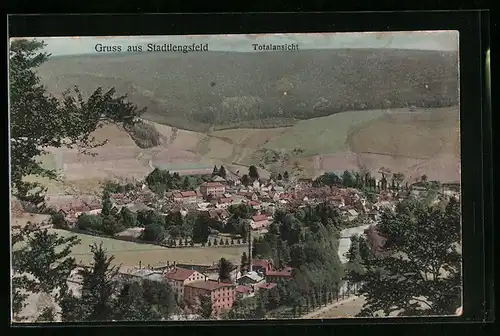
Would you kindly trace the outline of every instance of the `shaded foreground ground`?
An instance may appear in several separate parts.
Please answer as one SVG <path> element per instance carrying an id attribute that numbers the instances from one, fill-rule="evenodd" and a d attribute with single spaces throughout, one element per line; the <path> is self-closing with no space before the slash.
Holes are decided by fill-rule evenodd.
<path id="1" fill-rule="evenodd" d="M 335 318 L 350 317 L 354 317 L 360 312 L 365 301 L 364 297 L 350 297 L 352 298 L 345 299 L 327 306 L 303 316 L 302 319 L 322 319 Z"/>

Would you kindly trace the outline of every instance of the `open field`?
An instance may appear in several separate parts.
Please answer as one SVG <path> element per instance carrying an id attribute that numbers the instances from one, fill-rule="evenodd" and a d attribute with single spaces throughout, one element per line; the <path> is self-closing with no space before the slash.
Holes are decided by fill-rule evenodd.
<path id="1" fill-rule="evenodd" d="M 391 113 L 365 124 L 349 135 L 348 141 L 350 149 L 357 153 L 365 153 L 382 154 L 415 158 L 429 159 L 443 151 L 450 151 L 459 152 L 459 115 L 458 108 L 445 108 L 441 109 L 432 109 L 403 113 Z"/>
<path id="2" fill-rule="evenodd" d="M 348 149 L 347 139 L 351 128 L 368 122 L 378 118 L 386 114 L 386 110 L 374 110 L 372 111 L 352 111 L 339 113 L 326 117 L 317 118 L 301 121 L 296 125 L 288 129 L 281 135 L 266 143 L 263 147 L 267 149 L 292 151 L 295 149 L 299 149 L 303 150 L 302 156 L 311 156 L 321 154 L 332 153 L 340 151 L 344 151 Z"/>
<path id="3" fill-rule="evenodd" d="M 85 264 L 89 264 L 92 260 L 89 245 L 103 243 L 103 247 L 107 249 L 109 255 L 115 255 L 114 264 L 126 267 L 131 267 L 138 266 L 140 261 L 144 267 L 149 264 L 153 266 L 162 265 L 167 261 L 181 263 L 192 263 L 209 265 L 223 257 L 235 263 L 239 263 L 241 258 L 241 254 L 249 248 L 245 247 L 209 248 L 199 248 L 195 247 L 183 248 L 168 248 L 155 245 L 123 241 L 109 238 L 104 238 L 82 234 L 77 234 L 62 230 L 52 229 L 51 232 L 56 232 L 63 236 L 76 235 L 81 239 L 81 243 L 73 248 L 72 255 L 78 262 L 82 261 Z"/>

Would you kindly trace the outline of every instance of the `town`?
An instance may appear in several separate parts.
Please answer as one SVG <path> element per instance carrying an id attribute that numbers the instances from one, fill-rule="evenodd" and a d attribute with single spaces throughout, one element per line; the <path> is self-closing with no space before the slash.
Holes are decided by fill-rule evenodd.
<path id="1" fill-rule="evenodd" d="M 161 281 L 169 285 L 185 318 L 198 318 L 201 298 L 209 298 L 211 310 L 204 317 L 226 318 L 237 301 L 255 305 L 256 293 L 273 293 L 293 277 L 294 267 L 275 258 L 261 258 L 263 251 L 259 251 L 266 234 L 273 230 L 273 223 L 279 215 L 322 206 L 326 206 L 338 212 L 340 230 L 338 253 L 340 260 L 346 264 L 352 234 L 367 235 L 372 248 L 376 250 L 383 245 L 384 238 L 378 235 L 376 226 L 384 209 L 394 210 L 398 203 L 410 197 L 432 197 L 431 203 L 459 195 L 457 185 L 447 185 L 434 181 L 429 182 L 425 176 L 410 185 L 401 174 L 380 168 L 381 179 L 372 178 L 371 174 L 345 171 L 341 174 L 327 173 L 315 179 L 293 177 L 286 171 L 266 179 L 259 177 L 258 167 L 250 166 L 246 174 L 228 171 L 223 165 L 214 167 L 211 174 L 184 175 L 182 171 L 171 172 L 155 169 L 142 181 L 124 184 L 109 182 L 103 186 L 103 199 L 90 201 L 78 200 L 54 208 L 49 225 L 60 229 L 138 242 L 143 241 L 182 251 L 183 248 L 202 247 L 208 249 L 222 249 L 228 246 L 243 246 L 247 249 L 242 254 L 240 263 L 233 263 L 221 257 L 210 264 L 189 264 L 167 259 L 163 264 L 151 265 L 145 260 L 132 268 L 121 268 L 120 275 L 126 278 L 140 278 Z M 337 279 L 340 284 L 331 295 L 332 302 L 355 295 L 354 287 L 342 279 Z M 308 304 L 305 308 L 293 306 L 293 313 L 288 312 L 287 318 L 301 316 L 314 309 Z M 271 311 L 280 305 L 275 304 L 268 307 Z M 181 315 L 173 314 L 170 318 Z"/>

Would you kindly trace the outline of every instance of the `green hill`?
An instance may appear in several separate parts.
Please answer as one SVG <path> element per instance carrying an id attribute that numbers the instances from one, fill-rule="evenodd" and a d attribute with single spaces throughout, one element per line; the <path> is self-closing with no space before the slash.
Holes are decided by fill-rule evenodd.
<path id="1" fill-rule="evenodd" d="M 130 100 L 149 109 L 144 118 L 184 129 L 205 132 L 209 130 L 241 127 L 254 128 L 289 126 L 300 120 L 321 117 L 348 110 L 366 110 L 413 105 L 430 107 L 455 105 L 458 99 L 458 57 L 456 52 L 373 49 L 342 49 L 289 52 L 250 53 L 212 52 L 182 54 L 172 53 L 111 54 L 105 56 L 84 55 L 52 58 L 40 67 L 39 72 L 49 91 L 58 94 L 77 84 L 87 95 L 99 86 L 115 87 L 119 93 L 129 93 Z"/>

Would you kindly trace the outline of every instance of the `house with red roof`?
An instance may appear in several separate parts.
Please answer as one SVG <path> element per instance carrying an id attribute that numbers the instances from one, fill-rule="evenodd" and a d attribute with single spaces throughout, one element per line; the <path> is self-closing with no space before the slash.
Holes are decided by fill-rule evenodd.
<path id="1" fill-rule="evenodd" d="M 262 259 L 252 259 L 252 270 L 260 274 L 265 275 L 267 272 L 268 271 L 272 270 L 272 264 L 270 261 Z"/>
<path id="2" fill-rule="evenodd" d="M 163 273 L 164 278 L 171 287 L 175 294 L 178 301 L 182 300 L 184 297 L 184 290 L 186 285 L 192 282 L 197 281 L 204 281 L 206 277 L 202 274 L 194 270 L 186 269 L 175 266 L 168 269 Z"/>
<path id="3" fill-rule="evenodd" d="M 255 286 L 256 290 L 270 290 L 276 287 L 278 285 L 275 283 L 262 283 L 264 284 L 259 284 Z"/>
<path id="4" fill-rule="evenodd" d="M 190 305 L 198 305 L 202 296 L 207 296 L 211 299 L 212 305 L 212 314 L 216 316 L 220 315 L 222 312 L 230 309 L 236 299 L 236 285 L 230 283 L 226 283 L 210 280 L 204 280 L 200 281 L 191 282 L 185 285 L 184 298 Z"/>
<path id="5" fill-rule="evenodd" d="M 259 230 L 266 229 L 269 225 L 270 223 L 267 215 L 264 215 L 260 214 L 262 215 L 257 215 L 252 217 L 250 224 L 251 228 L 254 230 Z"/>
<path id="6" fill-rule="evenodd" d="M 216 203 L 216 207 L 221 208 L 226 208 L 230 206 L 232 204 L 233 200 L 231 197 L 221 197 Z"/>
<path id="7" fill-rule="evenodd" d="M 200 187 L 200 191 L 204 197 L 208 197 L 209 195 L 215 197 L 222 197 L 225 192 L 225 185 L 220 182 L 204 182 Z"/>
<path id="8" fill-rule="evenodd" d="M 268 270 L 265 275 L 266 277 L 266 281 L 269 282 L 277 282 L 281 279 L 286 280 L 291 280 L 293 276 L 292 277 L 293 268 L 291 267 L 285 267 L 284 269 L 280 270 Z"/>
<path id="9" fill-rule="evenodd" d="M 236 285 L 236 295 L 237 299 L 243 299 L 248 297 L 253 291 L 253 289 L 249 286 L 242 285 L 238 285 L 237 287 Z"/>
<path id="10" fill-rule="evenodd" d="M 184 191 L 182 192 L 174 193 L 172 197 L 175 202 L 177 202 L 185 204 L 191 204 L 199 202 L 202 198 L 202 194 L 195 192 L 197 191 Z"/>

